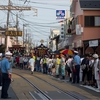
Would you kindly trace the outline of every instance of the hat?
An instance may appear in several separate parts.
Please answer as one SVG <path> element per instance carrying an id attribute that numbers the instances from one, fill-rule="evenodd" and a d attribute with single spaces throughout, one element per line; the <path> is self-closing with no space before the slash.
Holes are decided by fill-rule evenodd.
<path id="1" fill-rule="evenodd" d="M 4 54 L 7 56 L 12 56 L 12 53 L 9 51 Z"/>
<path id="2" fill-rule="evenodd" d="M 2 56 L 2 53 L 0 53 L 0 56 Z"/>
<path id="3" fill-rule="evenodd" d="M 93 58 L 98 58 L 99 57 L 98 54 L 93 54 Z"/>
<path id="4" fill-rule="evenodd" d="M 74 53 L 78 54 L 78 51 L 74 51 Z"/>

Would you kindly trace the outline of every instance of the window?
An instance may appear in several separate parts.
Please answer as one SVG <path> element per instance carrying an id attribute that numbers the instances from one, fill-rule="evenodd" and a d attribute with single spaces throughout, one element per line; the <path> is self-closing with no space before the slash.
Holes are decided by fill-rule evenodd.
<path id="1" fill-rule="evenodd" d="M 100 26 L 100 17 L 95 17 L 95 26 Z"/>
<path id="2" fill-rule="evenodd" d="M 85 23 L 85 27 L 93 27 L 100 26 L 100 17 L 99 16 L 95 17 L 97 16 L 85 16 L 85 21 L 84 19 Z"/>

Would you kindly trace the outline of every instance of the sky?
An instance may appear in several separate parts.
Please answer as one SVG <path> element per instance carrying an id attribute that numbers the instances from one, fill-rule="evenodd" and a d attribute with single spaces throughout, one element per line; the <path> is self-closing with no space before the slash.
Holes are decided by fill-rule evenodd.
<path id="1" fill-rule="evenodd" d="M 45 41 L 47 41 L 49 37 L 50 33 L 50 29 L 54 28 L 58 29 L 60 25 L 58 22 L 59 20 L 56 19 L 56 10 L 69 10 L 70 8 L 70 0 L 27 0 L 26 4 L 25 1 L 26 0 L 11 0 L 11 4 L 14 6 L 27 6 L 37 9 L 37 16 L 35 16 L 36 14 L 34 10 L 26 11 L 15 11 L 17 10 L 13 11 L 13 10 L 11 11 L 9 21 L 11 26 L 14 26 L 16 23 L 16 19 L 15 15 L 18 14 L 19 27 L 22 31 L 23 29 L 23 24 L 26 24 L 25 31 L 25 33 L 27 29 L 27 33 L 30 34 L 32 39 L 34 43 L 36 43 L 40 41 L 42 38 Z M 0 26 L 2 26 L 6 25 L 7 15 L 7 11 L 5 10 L 0 10 Z M 8 0 L 0 0 L 0 5 L 6 5 L 8 4 Z"/>

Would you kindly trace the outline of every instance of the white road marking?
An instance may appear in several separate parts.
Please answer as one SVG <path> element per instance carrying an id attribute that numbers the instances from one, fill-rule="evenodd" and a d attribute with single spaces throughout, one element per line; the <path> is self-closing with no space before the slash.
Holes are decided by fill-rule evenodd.
<path id="1" fill-rule="evenodd" d="M 60 93 L 62 92 L 58 91 L 56 92 Z"/>
<path id="2" fill-rule="evenodd" d="M 32 99 L 37 100 L 34 95 L 30 92 L 28 93 L 34 98 Z"/>
<path id="3" fill-rule="evenodd" d="M 99 90 L 96 88 L 90 86 L 84 85 L 79 85 L 81 86 L 92 90 L 96 92 L 100 92 L 100 90 Z"/>

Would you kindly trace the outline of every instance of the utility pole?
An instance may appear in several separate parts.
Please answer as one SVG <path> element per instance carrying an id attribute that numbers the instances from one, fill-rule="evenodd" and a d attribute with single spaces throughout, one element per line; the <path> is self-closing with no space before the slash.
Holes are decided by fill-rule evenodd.
<path id="1" fill-rule="evenodd" d="M 16 14 L 16 31 L 18 31 L 18 14 Z M 18 44 L 18 36 L 16 36 L 17 46 Z"/>
<path id="2" fill-rule="evenodd" d="M 26 10 L 33 10 L 37 12 L 37 9 L 29 7 L 17 6 L 15 6 L 11 5 L 11 0 L 8 0 L 8 5 L 0 5 L 0 10 L 7 10 L 8 11 L 7 16 L 7 24 L 6 28 L 7 26 L 6 31 L 8 31 L 9 25 L 9 19 L 10 11 L 13 10 L 17 10 L 21 11 Z M 8 44 L 7 40 L 9 36 L 8 35 L 7 37 L 5 33 L 5 42 L 6 50 L 8 50 Z"/>
<path id="3" fill-rule="evenodd" d="M 9 26 L 9 19 L 10 9 L 9 8 L 10 4 L 10 0 L 8 0 L 8 7 L 7 20 L 7 25 L 6 32 L 8 30 Z M 7 42 L 8 38 L 9 37 L 5 36 L 5 44 L 6 48 L 5 51 L 6 53 L 8 46 L 7 48 L 8 44 L 7 46 L 8 42 L 8 40 Z"/>
<path id="4" fill-rule="evenodd" d="M 24 23 L 23 26 L 23 48 L 24 46 L 24 33 L 25 35 L 24 30 Z"/>

